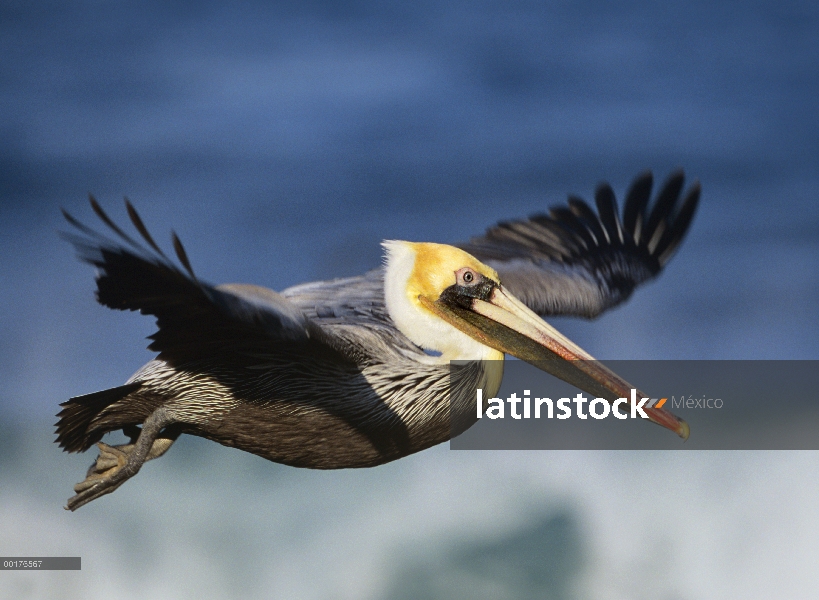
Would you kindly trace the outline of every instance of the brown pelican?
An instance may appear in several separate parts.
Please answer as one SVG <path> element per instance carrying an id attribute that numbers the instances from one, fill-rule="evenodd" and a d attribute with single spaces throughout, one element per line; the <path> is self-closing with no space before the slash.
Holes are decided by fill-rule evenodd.
<path id="1" fill-rule="evenodd" d="M 153 315 L 159 326 L 148 348 L 159 353 L 120 387 L 76 397 L 63 403 L 56 426 L 57 442 L 67 452 L 82 452 L 98 442 L 100 454 L 66 506 L 72 511 L 115 489 L 138 472 L 145 461 L 161 456 L 182 433 L 197 435 L 286 465 L 322 469 L 377 466 L 450 439 L 450 360 L 496 361 L 471 363 L 458 381 L 486 389 L 487 398 L 498 391 L 502 371 L 485 365 L 501 365 L 505 352 L 531 362 L 588 392 L 612 400 L 629 395 L 630 386 L 537 316 L 568 314 L 591 318 L 627 299 L 635 287 L 657 275 L 681 243 L 694 214 L 701 190 L 695 182 L 683 196 L 683 172 L 674 172 L 651 204 L 652 174 L 639 175 L 628 192 L 621 218 L 612 188 L 602 183 L 595 192 L 597 213 L 581 199 L 569 196 L 568 205 L 519 221 L 503 222 L 460 246 L 387 240 L 384 267 L 356 277 L 302 284 L 279 292 L 253 285 L 235 284 L 212 286 L 197 278 L 177 236 L 171 235 L 179 266 L 158 247 L 132 205 L 126 200 L 127 212 L 142 242 L 122 231 L 91 196 L 92 209 L 117 238 L 106 237 L 62 211 L 77 233 L 66 234 L 83 260 L 97 267 L 97 300 L 107 307 Z M 646 409 L 651 420 L 687 438 L 688 425 L 664 409 Z M 121 429 L 131 442 L 113 447 L 100 441 L 104 434 Z"/>

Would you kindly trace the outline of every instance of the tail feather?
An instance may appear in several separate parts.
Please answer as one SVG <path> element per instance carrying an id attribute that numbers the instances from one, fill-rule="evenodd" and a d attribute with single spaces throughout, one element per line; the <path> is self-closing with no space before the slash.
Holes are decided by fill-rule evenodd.
<path id="1" fill-rule="evenodd" d="M 84 451 L 102 438 L 106 431 L 92 428 L 90 426 L 95 417 L 108 406 L 124 398 L 141 387 L 142 383 L 136 382 L 81 396 L 74 397 L 61 404 L 62 410 L 56 415 L 60 418 L 56 424 L 57 444 L 67 452 L 79 452 Z"/>

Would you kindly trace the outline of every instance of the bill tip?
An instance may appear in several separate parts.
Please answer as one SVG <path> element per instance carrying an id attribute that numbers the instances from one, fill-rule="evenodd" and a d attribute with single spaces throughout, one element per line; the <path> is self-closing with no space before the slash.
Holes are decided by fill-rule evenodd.
<path id="1" fill-rule="evenodd" d="M 690 432 L 690 428 L 687 422 L 681 419 L 680 418 L 679 426 L 677 432 L 680 437 L 685 441 L 689 438 Z"/>

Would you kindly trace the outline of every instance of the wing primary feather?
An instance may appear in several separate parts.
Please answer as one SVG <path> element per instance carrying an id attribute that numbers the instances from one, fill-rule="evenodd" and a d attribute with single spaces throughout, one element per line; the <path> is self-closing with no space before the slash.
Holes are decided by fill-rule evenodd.
<path id="1" fill-rule="evenodd" d="M 653 185 L 653 176 L 651 172 L 647 171 L 636 178 L 629 190 L 625 203 L 623 218 L 623 225 L 626 232 L 631 232 L 634 245 L 639 245 L 641 237 L 641 233 L 642 225 L 645 219 L 645 212 L 651 193 Z"/>
<path id="2" fill-rule="evenodd" d="M 697 208 L 701 192 L 701 185 L 697 180 L 689 190 L 685 198 L 679 211 L 674 218 L 673 224 L 667 231 L 668 236 L 667 240 L 661 240 L 656 251 L 659 263 L 661 267 L 666 264 L 684 238 L 687 232 Z"/>
<path id="3" fill-rule="evenodd" d="M 69 224 L 90 237 L 103 241 L 110 242 L 110 240 L 98 232 L 85 225 L 74 217 L 65 209 L 61 208 L 62 214 Z M 71 238 L 71 242 L 75 238 L 74 234 L 66 233 L 62 233 L 63 237 Z"/>
<path id="4" fill-rule="evenodd" d="M 684 183 L 684 172 L 680 169 L 671 174 L 667 179 L 656 199 L 641 236 L 642 241 L 650 244 L 651 240 L 657 238 L 657 229 L 663 222 L 667 222 L 672 212 L 675 205 L 679 199 Z"/>
<path id="5" fill-rule="evenodd" d="M 195 280 L 197 279 L 192 268 L 184 248 L 176 233 L 172 230 L 172 240 L 175 251 L 181 263 L 192 278 Z"/>
<path id="6" fill-rule="evenodd" d="M 143 247 L 129 236 L 118 226 L 112 221 L 99 204 L 93 195 L 89 194 L 89 200 L 93 210 L 102 221 L 125 241 L 132 246 L 141 252 L 144 252 Z"/>
<path id="7" fill-rule="evenodd" d="M 546 230 L 544 233 L 548 233 L 550 247 L 559 257 L 561 261 L 567 257 L 580 253 L 584 248 L 566 225 L 556 221 L 548 215 L 540 214 L 530 217 L 531 221 Z"/>
<path id="8" fill-rule="evenodd" d="M 62 231 L 59 232 L 60 237 L 73 245 L 78 252 L 80 259 L 99 268 L 103 262 L 99 255 L 99 251 L 101 247 L 115 247 L 119 243 L 97 231 L 87 226 L 74 217 L 65 209 L 61 207 L 61 212 L 68 223 L 87 237 L 83 237 L 74 233 Z M 145 249 L 133 242 L 133 247 L 143 254 Z M 91 244 L 88 239 L 96 241 Z"/>
<path id="9" fill-rule="evenodd" d="M 555 221 L 564 225 L 573 235 L 577 241 L 582 243 L 585 249 L 587 250 L 596 246 L 596 241 L 582 221 L 569 209 L 565 207 L 555 207 L 550 210 L 550 214 Z"/>
<path id="10" fill-rule="evenodd" d="M 608 236 L 601 224 L 599 219 L 585 201 L 579 197 L 570 195 L 568 198 L 569 209 L 580 219 L 596 240 L 597 245 L 609 244 Z"/>
<path id="11" fill-rule="evenodd" d="M 618 212 L 618 208 L 615 194 L 610 185 L 604 183 L 597 186 L 595 193 L 595 202 L 600 216 L 600 220 L 605 231 L 610 244 L 615 244 L 622 245 L 624 242 L 623 227 Z"/>
<path id="12" fill-rule="evenodd" d="M 550 220 L 549 226 L 544 228 L 531 226 L 533 224 L 526 222 L 517 222 L 509 224 L 507 231 L 517 231 L 525 240 L 527 245 L 535 252 L 541 250 L 545 250 L 548 255 L 556 256 L 562 259 L 563 256 L 574 251 L 577 247 L 573 241 L 567 238 L 567 230 L 565 226 Z"/>
<path id="13" fill-rule="evenodd" d="M 140 216 L 127 197 L 125 197 L 125 203 L 128 214 L 131 221 L 143 238 L 149 245 L 153 249 L 164 259 L 168 260 L 166 256 L 159 246 L 155 242 L 145 226 Z"/>
<path id="14" fill-rule="evenodd" d="M 496 242 L 485 248 L 496 258 L 504 258 L 515 255 L 516 251 L 514 246 L 510 246 L 510 242 L 530 249 L 534 253 L 543 254 L 561 262 L 564 257 L 578 250 L 572 241 L 571 247 L 567 247 L 566 231 L 564 227 L 545 216 L 540 215 L 532 218 L 533 222 L 538 218 L 548 219 L 549 225 L 535 232 L 527 222 L 501 223 L 487 234 L 487 241 Z M 511 253 L 506 252 L 507 247 Z"/>

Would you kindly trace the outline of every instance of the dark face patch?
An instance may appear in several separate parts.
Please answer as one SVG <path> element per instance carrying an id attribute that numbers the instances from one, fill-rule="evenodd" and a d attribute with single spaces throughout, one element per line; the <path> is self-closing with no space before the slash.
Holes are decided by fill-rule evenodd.
<path id="1" fill-rule="evenodd" d="M 473 270 L 466 267 L 456 271 L 456 284 L 445 289 L 441 294 L 438 301 L 449 306 L 471 309 L 472 303 L 474 299 L 488 301 L 498 284 L 492 280 Z"/>

